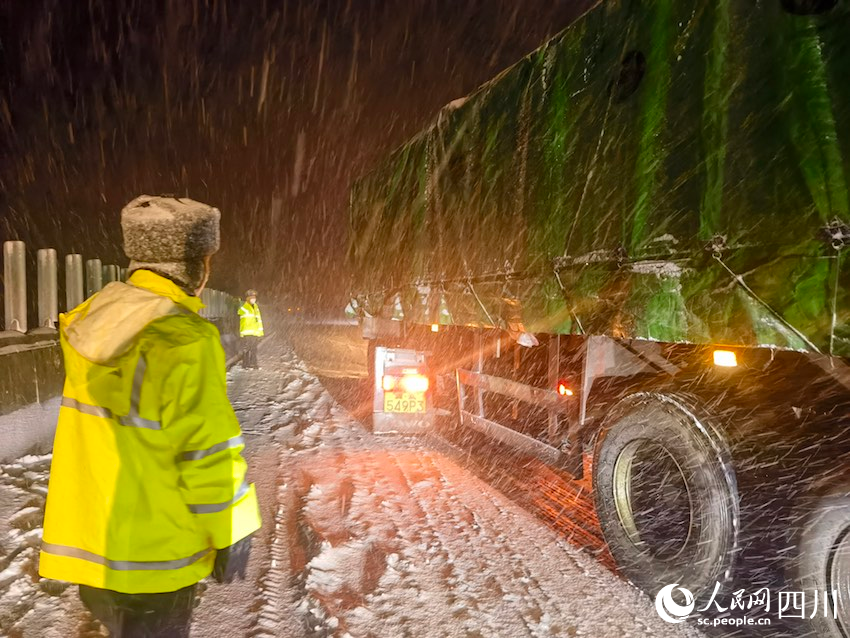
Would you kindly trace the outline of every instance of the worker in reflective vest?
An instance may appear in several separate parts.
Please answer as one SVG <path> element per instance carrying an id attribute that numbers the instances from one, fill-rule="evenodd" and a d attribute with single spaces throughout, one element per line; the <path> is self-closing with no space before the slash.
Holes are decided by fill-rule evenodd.
<path id="1" fill-rule="evenodd" d="M 257 291 L 250 289 L 245 294 L 246 299 L 244 304 L 240 307 L 238 312 L 240 320 L 240 333 L 243 343 L 243 354 L 242 365 L 246 368 L 258 368 L 257 356 L 256 352 L 259 339 L 264 336 L 263 324 L 259 307 L 257 303 Z"/>
<path id="2" fill-rule="evenodd" d="M 188 636 L 196 583 L 211 574 L 222 583 L 245 575 L 251 536 L 261 525 L 255 487 L 247 482 L 240 427 L 226 394 L 224 354 L 216 327 L 196 314 L 202 306 L 199 296 L 209 276 L 210 256 L 219 248 L 219 210 L 188 199 L 141 196 L 121 211 L 125 252 L 131 260 L 129 281 L 112 283 L 59 319 L 66 378 L 55 438 L 39 565 L 40 576 L 80 584 L 80 599 L 114 636 Z"/>

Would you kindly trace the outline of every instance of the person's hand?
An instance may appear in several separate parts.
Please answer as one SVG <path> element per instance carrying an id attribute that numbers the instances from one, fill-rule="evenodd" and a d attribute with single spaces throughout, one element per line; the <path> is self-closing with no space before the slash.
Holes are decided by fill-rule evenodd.
<path id="1" fill-rule="evenodd" d="M 251 548 L 251 537 L 249 536 L 228 547 L 218 550 L 216 556 L 212 576 L 218 582 L 224 584 L 230 583 L 237 579 L 243 580 L 246 576 L 247 566 Z"/>

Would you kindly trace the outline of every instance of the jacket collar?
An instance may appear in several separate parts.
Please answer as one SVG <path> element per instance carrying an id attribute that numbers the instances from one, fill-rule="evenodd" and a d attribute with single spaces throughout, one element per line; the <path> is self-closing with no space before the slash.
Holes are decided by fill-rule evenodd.
<path id="1" fill-rule="evenodd" d="M 199 297 L 192 296 L 188 294 L 176 284 L 170 280 L 149 270 L 135 270 L 128 279 L 128 284 L 141 288 L 170 299 L 179 305 L 184 307 L 189 310 L 196 313 L 205 306 Z"/>

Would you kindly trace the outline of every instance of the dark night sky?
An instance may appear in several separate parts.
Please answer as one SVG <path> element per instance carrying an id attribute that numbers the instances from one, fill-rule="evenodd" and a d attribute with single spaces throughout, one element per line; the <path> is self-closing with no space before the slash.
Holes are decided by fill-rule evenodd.
<path id="1" fill-rule="evenodd" d="M 50 246 L 124 264 L 118 222 L 121 206 L 138 194 L 176 193 L 219 206 L 223 216 L 223 248 L 214 261 L 214 285 L 237 293 L 248 284 L 305 302 L 341 309 L 348 289 L 344 270 L 348 184 L 429 122 L 440 106 L 469 92 L 567 25 L 591 0 L 350 0 L 346 1 L 202 0 L 31 0 L 0 0 L 0 239 L 25 239 L 32 249 Z"/>

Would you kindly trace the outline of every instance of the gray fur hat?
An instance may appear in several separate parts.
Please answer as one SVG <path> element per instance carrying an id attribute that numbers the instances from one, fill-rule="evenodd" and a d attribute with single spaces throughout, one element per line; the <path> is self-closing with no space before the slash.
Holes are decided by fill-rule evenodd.
<path id="1" fill-rule="evenodd" d="M 189 288 L 198 286 L 203 278 L 203 258 L 216 252 L 220 244 L 220 213 L 218 209 L 190 199 L 167 196 L 151 196 L 143 195 L 134 199 L 123 208 L 121 218 L 125 253 L 130 260 L 130 272 L 140 269 L 148 269 L 168 277 Z"/>

